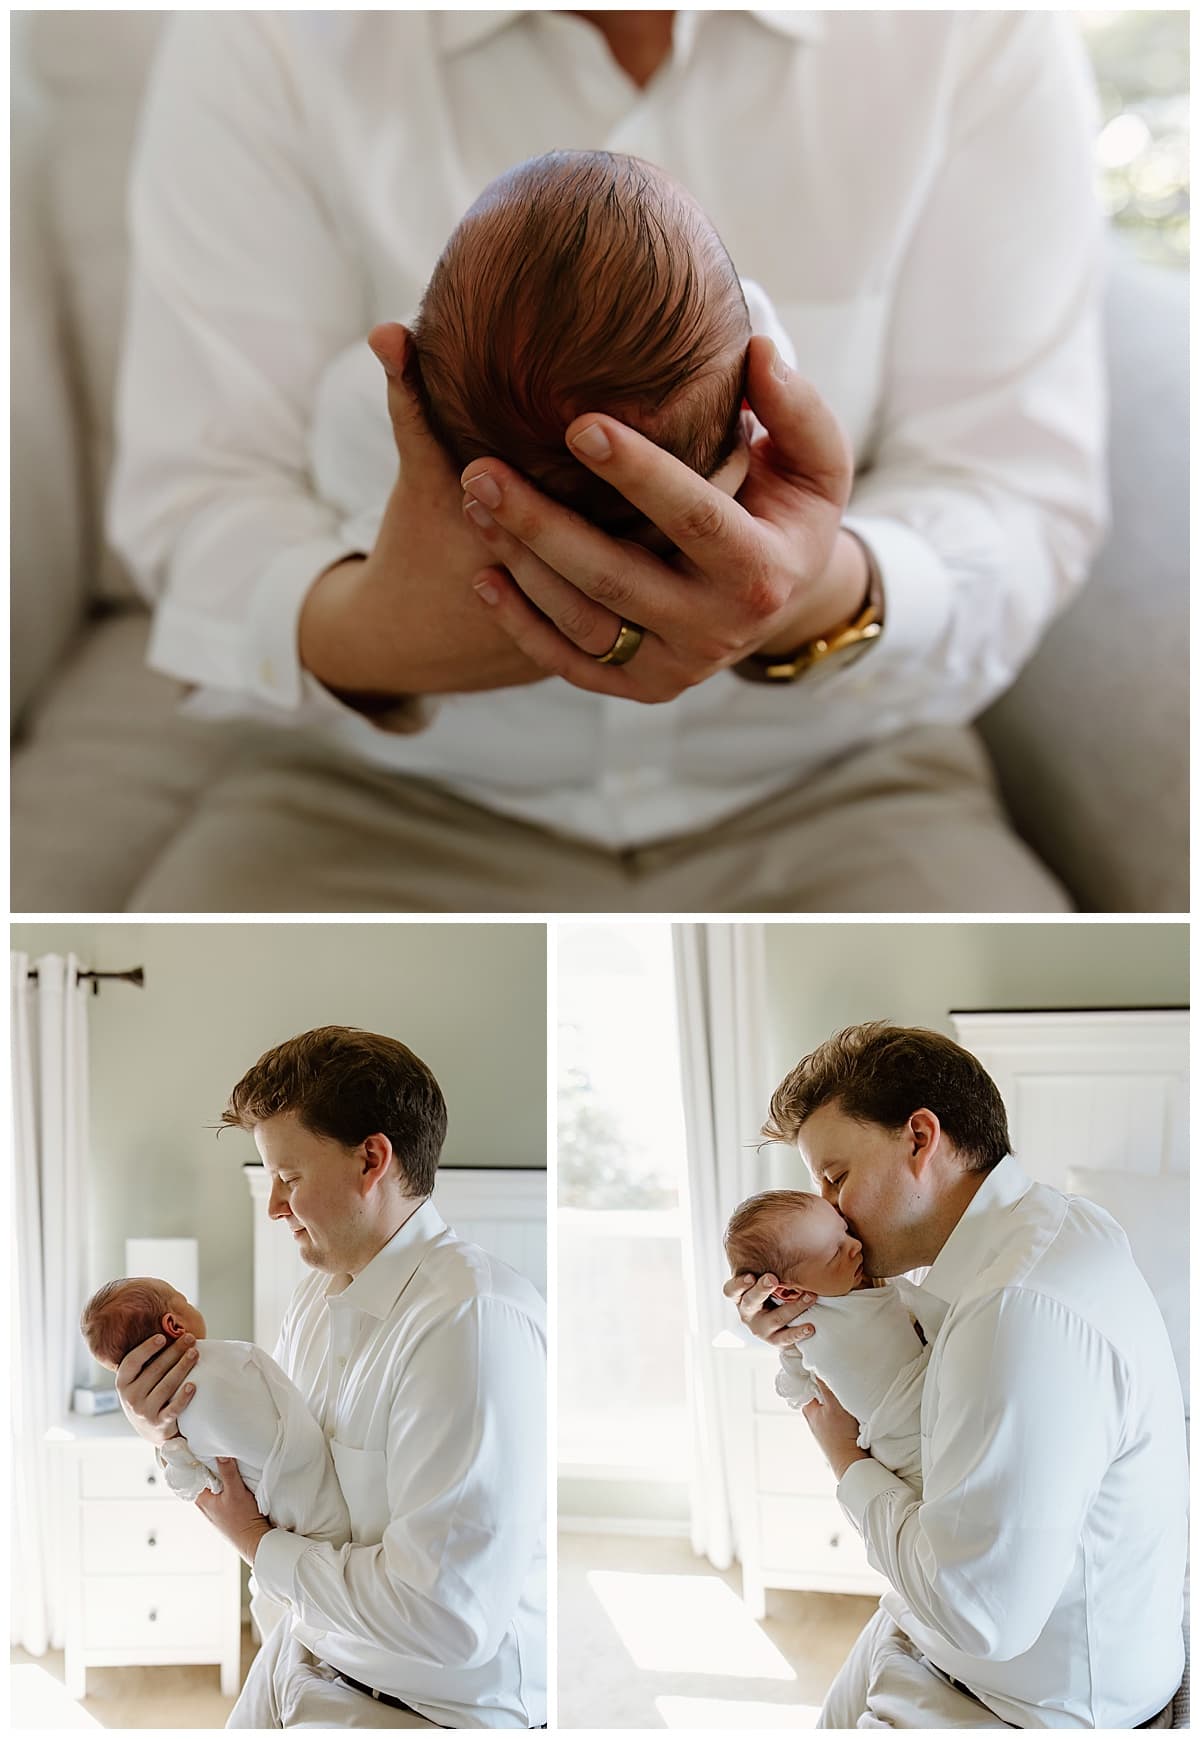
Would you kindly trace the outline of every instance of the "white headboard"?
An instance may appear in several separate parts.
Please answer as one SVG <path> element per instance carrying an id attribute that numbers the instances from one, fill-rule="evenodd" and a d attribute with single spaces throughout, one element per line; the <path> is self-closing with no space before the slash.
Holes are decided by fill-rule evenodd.
<path id="1" fill-rule="evenodd" d="M 951 1016 L 959 1041 L 985 1066 L 1004 1098 L 1016 1157 L 1029 1176 L 1064 1189 L 1068 1172 L 1080 1168 L 1124 1170 L 1146 1174 L 1188 1172 L 1188 1012 L 1184 1010 L 1091 1010 L 1087 1011 L 953 1012 Z"/>
<path id="2" fill-rule="evenodd" d="M 541 1169 L 489 1168 L 443 1169 L 439 1171 L 433 1199 L 444 1219 L 462 1236 L 482 1247 L 528 1277 L 546 1295 L 546 1231 L 547 1173 Z M 284 1312 L 298 1282 L 310 1271 L 303 1263 L 291 1238 L 267 1219 L 266 1204 L 270 1188 L 268 1175 L 261 1165 L 248 1164 L 243 1167 L 252 1203 L 254 1244 L 254 1342 L 269 1352 L 273 1351 Z"/>

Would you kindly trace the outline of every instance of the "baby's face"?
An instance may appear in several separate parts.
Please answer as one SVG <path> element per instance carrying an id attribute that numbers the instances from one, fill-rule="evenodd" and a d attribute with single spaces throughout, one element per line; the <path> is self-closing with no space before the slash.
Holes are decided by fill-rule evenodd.
<path id="1" fill-rule="evenodd" d="M 855 1289 L 863 1279 L 862 1245 L 848 1231 L 845 1221 L 832 1205 L 820 1198 L 816 1199 L 801 1213 L 787 1215 L 786 1240 L 793 1257 L 780 1276 L 784 1284 L 776 1289 L 773 1295 L 787 1301 L 799 1290 L 826 1296 L 842 1296 Z"/>

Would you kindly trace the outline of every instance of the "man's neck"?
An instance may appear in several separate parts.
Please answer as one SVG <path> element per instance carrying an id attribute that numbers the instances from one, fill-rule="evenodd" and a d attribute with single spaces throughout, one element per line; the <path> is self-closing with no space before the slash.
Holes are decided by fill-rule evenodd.
<path id="1" fill-rule="evenodd" d="M 960 1171 L 950 1181 L 947 1187 L 940 1195 L 930 1220 L 922 1230 L 922 1251 L 910 1264 L 911 1268 L 931 1266 L 958 1225 L 974 1198 L 990 1174 L 985 1171 Z"/>
<path id="2" fill-rule="evenodd" d="M 412 1198 L 404 1197 L 370 1240 L 363 1245 L 363 1249 L 347 1262 L 347 1271 L 344 1276 L 335 1276 L 335 1280 L 327 1290 L 328 1294 L 335 1295 L 346 1288 L 370 1263 L 422 1206 L 428 1198 Z"/>
<path id="3" fill-rule="evenodd" d="M 615 60 L 639 88 L 646 86 L 671 52 L 674 11 L 578 11 L 574 15 L 586 20 L 602 32 Z"/>

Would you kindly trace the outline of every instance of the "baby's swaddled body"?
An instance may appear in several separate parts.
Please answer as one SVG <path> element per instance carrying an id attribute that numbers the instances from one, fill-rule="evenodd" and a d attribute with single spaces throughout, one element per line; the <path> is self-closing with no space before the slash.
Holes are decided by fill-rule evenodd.
<path id="1" fill-rule="evenodd" d="M 192 1501 L 205 1489 L 220 1490 L 221 1484 L 216 1464 L 218 1457 L 235 1457 L 243 1480 L 254 1494 L 261 1513 L 283 1528 L 340 1546 L 350 1538 L 350 1518 L 323 1431 L 297 1388 L 269 1355 L 249 1342 L 198 1339 L 194 1398 L 178 1417 L 180 1435 L 162 1444 L 158 1455 L 168 1483 L 178 1495 Z"/>
<path id="2" fill-rule="evenodd" d="M 929 1353 L 913 1323 L 902 1289 L 891 1282 L 839 1296 L 819 1297 L 804 1315 L 816 1330 L 809 1341 L 783 1350 L 775 1390 L 794 1408 L 801 1408 L 818 1393 L 813 1378 L 819 1378 L 860 1425 L 859 1445 L 920 1492 L 922 1483 L 920 1421 L 922 1391 Z"/>

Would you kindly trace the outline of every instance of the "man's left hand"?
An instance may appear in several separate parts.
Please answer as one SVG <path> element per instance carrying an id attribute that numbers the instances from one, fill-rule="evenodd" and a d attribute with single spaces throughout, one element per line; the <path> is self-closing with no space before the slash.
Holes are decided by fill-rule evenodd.
<path id="1" fill-rule="evenodd" d="M 235 1458 L 216 1458 L 224 1490 L 219 1494 L 206 1489 L 195 1500 L 195 1505 L 234 1547 L 246 1562 L 252 1566 L 259 1541 L 268 1532 L 272 1531 L 273 1524 L 261 1515 L 254 1495 L 244 1483 Z"/>
<path id="2" fill-rule="evenodd" d="M 814 387 L 784 365 L 769 339 L 750 340 L 745 395 L 766 430 L 750 450 L 748 474 L 735 500 L 630 427 L 607 415 L 583 414 L 565 432 L 572 454 L 641 511 L 672 545 L 670 560 L 608 534 L 546 497 L 497 457 L 474 461 L 463 474 L 464 508 L 499 565 L 475 577 L 475 590 L 521 650 L 540 668 L 586 690 L 644 702 L 663 702 L 756 652 L 783 654 L 846 623 L 864 603 L 869 579 L 865 552 L 840 523 L 853 480 L 850 450 L 836 418 Z M 641 626 L 645 637 L 632 659 L 620 666 L 596 663 L 615 643 L 623 621 Z M 604 436 L 608 456 L 589 456 L 579 439 L 590 430 Z"/>
<path id="3" fill-rule="evenodd" d="M 819 1378 L 814 1378 L 819 1394 L 802 1408 L 803 1415 L 836 1477 L 840 1481 L 846 1470 L 853 1462 L 871 1457 L 858 1444 L 859 1422 L 854 1419 Z"/>

